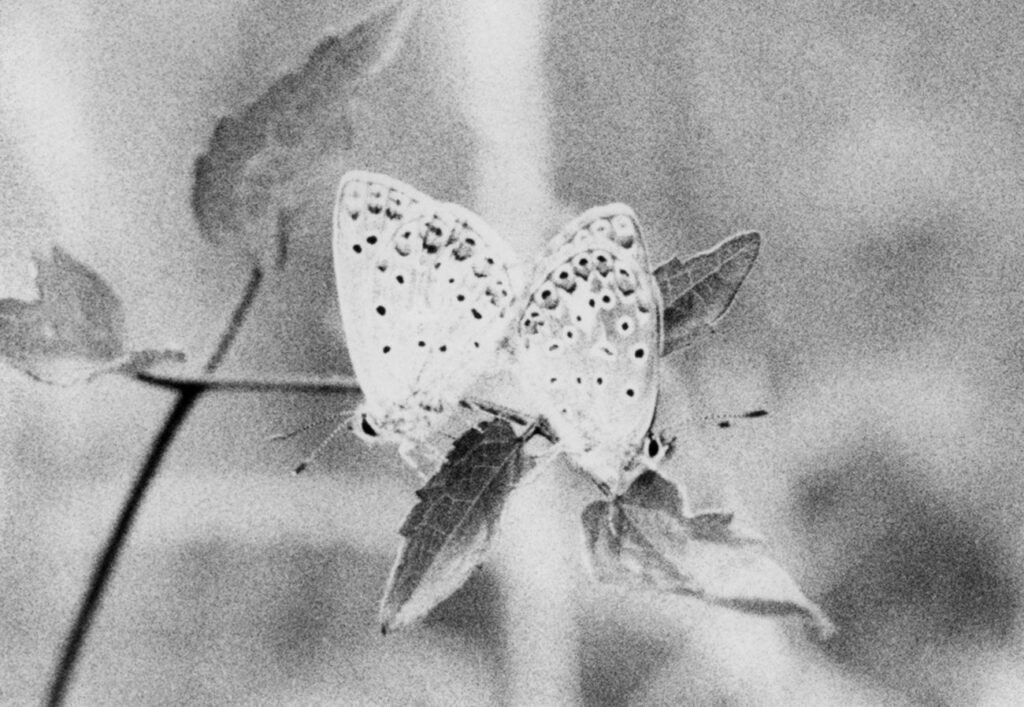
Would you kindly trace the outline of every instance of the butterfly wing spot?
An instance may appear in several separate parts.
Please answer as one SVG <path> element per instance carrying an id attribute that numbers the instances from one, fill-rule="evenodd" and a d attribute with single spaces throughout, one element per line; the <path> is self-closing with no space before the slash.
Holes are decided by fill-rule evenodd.
<path id="1" fill-rule="evenodd" d="M 559 298 L 553 287 L 547 286 L 540 292 L 540 298 L 542 306 L 548 309 L 553 309 L 558 306 Z"/>
<path id="2" fill-rule="evenodd" d="M 601 240 L 606 240 L 610 238 L 612 231 L 611 224 L 605 219 L 598 219 L 593 222 L 590 227 L 590 232 L 594 238 Z"/>
<path id="3" fill-rule="evenodd" d="M 396 236 L 394 240 L 394 246 L 397 253 L 401 256 L 408 256 L 412 250 L 412 234 L 413 236 L 412 226 L 405 226 Z"/>
<path id="4" fill-rule="evenodd" d="M 631 249 L 635 241 L 637 234 L 637 230 L 633 219 L 623 213 L 612 217 L 612 228 L 615 234 L 615 239 L 618 244 L 625 249 Z"/>
<path id="5" fill-rule="evenodd" d="M 472 267 L 473 273 L 476 277 L 484 277 L 488 275 L 492 267 L 485 259 L 479 259 L 473 263 Z"/>
<path id="6" fill-rule="evenodd" d="M 399 191 L 392 189 L 389 193 L 385 213 L 388 218 L 397 219 L 401 217 L 405 203 L 405 198 Z"/>
<path id="7" fill-rule="evenodd" d="M 365 201 L 365 191 L 363 183 L 359 181 L 349 181 L 345 186 L 342 196 L 342 204 L 345 211 L 353 221 L 357 219 Z"/>
<path id="8" fill-rule="evenodd" d="M 587 279 L 592 271 L 592 264 L 590 258 L 585 254 L 581 254 L 574 259 L 572 263 L 573 270 L 580 278 Z"/>
<path id="9" fill-rule="evenodd" d="M 556 285 L 566 291 L 571 293 L 575 290 L 577 285 L 576 280 L 573 276 L 573 272 L 567 267 L 563 266 L 556 274 L 554 278 Z"/>
<path id="10" fill-rule="evenodd" d="M 503 289 L 499 291 L 496 286 L 489 285 L 485 290 L 485 295 L 493 306 L 500 306 L 501 302 L 507 295 L 507 290 Z"/>
<path id="11" fill-rule="evenodd" d="M 624 268 L 618 268 L 616 275 L 616 279 L 615 283 L 621 293 L 626 296 L 630 295 L 638 289 L 638 284 L 636 276 L 628 270 Z"/>
<path id="12" fill-rule="evenodd" d="M 384 188 L 378 184 L 370 185 L 368 196 L 366 200 L 366 208 L 368 212 L 375 215 L 381 213 L 384 207 L 386 198 L 384 192 Z"/>

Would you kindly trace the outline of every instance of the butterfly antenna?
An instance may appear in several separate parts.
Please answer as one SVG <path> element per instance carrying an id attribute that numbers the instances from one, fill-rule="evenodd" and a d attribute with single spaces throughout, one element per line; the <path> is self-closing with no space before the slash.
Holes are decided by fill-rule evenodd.
<path id="1" fill-rule="evenodd" d="M 763 409 L 755 409 L 743 413 L 726 415 L 717 415 L 705 416 L 700 419 L 707 421 L 715 421 L 718 427 L 722 429 L 731 428 L 733 420 L 742 419 L 754 419 L 764 417 L 768 415 L 768 411 Z"/>
<path id="2" fill-rule="evenodd" d="M 297 475 L 303 472 L 315 459 L 322 451 L 337 435 L 341 430 L 345 429 L 345 424 L 339 424 L 298 464 L 293 469 L 293 474 Z"/>
<path id="3" fill-rule="evenodd" d="M 311 429 L 330 423 L 335 423 L 340 419 L 345 419 L 352 415 L 353 410 L 344 410 L 339 412 L 320 418 L 287 432 L 275 434 L 269 437 L 267 441 L 283 441 L 294 437 Z"/>

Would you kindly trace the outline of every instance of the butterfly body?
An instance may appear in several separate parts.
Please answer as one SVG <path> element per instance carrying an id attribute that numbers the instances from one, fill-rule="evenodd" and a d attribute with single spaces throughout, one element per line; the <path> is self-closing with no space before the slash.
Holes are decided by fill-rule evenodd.
<path id="1" fill-rule="evenodd" d="M 348 424 L 355 433 L 370 442 L 396 442 L 407 461 L 411 450 L 431 436 L 458 405 L 462 393 L 493 366 L 499 344 L 508 333 L 520 282 L 515 255 L 502 239 L 475 214 L 457 205 L 439 202 L 393 178 L 368 172 L 348 172 L 341 180 L 335 207 L 333 250 L 339 302 L 351 363 L 366 398 Z"/>
<path id="2" fill-rule="evenodd" d="M 552 239 L 539 266 L 517 326 L 516 349 L 517 373 L 533 397 L 535 407 L 557 433 L 562 451 L 603 485 L 618 494 L 649 464 L 647 442 L 657 400 L 657 361 L 662 343 L 660 291 L 651 273 L 646 251 L 635 214 L 626 205 L 612 204 L 588 210 L 568 224 Z"/>

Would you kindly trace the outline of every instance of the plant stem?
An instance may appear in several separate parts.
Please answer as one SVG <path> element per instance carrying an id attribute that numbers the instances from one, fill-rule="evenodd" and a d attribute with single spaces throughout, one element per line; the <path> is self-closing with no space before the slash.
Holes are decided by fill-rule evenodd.
<path id="1" fill-rule="evenodd" d="M 328 378 L 294 377 L 253 378 L 208 376 L 184 376 L 146 372 L 132 374 L 135 379 L 148 384 L 174 390 L 182 390 L 191 387 L 200 387 L 207 391 L 230 392 L 297 392 L 320 393 L 359 393 L 361 389 L 356 378 L 349 376 L 340 376 Z"/>
<path id="2" fill-rule="evenodd" d="M 178 397 L 152 444 L 148 455 L 141 467 L 103 549 L 93 568 L 89 584 L 52 675 L 45 704 L 55 706 L 63 704 L 79 657 L 108 584 L 146 494 L 173 439 L 191 410 L 207 388 L 206 383 L 186 383 L 177 387 Z M 255 265 L 241 297 L 214 351 L 204 367 L 204 373 L 212 373 L 217 369 L 236 338 L 257 295 L 262 278 L 262 269 Z"/>

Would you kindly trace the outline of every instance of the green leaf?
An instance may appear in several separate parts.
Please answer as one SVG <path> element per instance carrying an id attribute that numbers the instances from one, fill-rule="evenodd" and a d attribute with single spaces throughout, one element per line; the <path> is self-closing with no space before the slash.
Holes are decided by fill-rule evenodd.
<path id="1" fill-rule="evenodd" d="M 758 255 L 761 237 L 757 232 L 746 232 L 727 238 L 711 249 L 693 256 L 684 263 L 676 257 L 658 267 L 654 273 L 661 289 L 664 305 L 664 336 L 663 355 L 691 345 L 704 336 L 713 332 L 713 325 L 726 313 Z"/>
<path id="2" fill-rule="evenodd" d="M 181 352 L 152 350 L 129 352 L 124 347 L 125 328 L 123 307 L 118 297 L 99 275 L 55 246 L 50 258 L 6 258 L 0 264 L 0 357 L 14 367 L 43 382 L 68 385 L 89 380 L 103 373 L 141 370 L 166 359 L 183 360 Z"/>
<path id="3" fill-rule="evenodd" d="M 530 464 L 522 452 L 524 440 L 515 433 L 507 421 L 497 418 L 468 431 L 459 438 L 439 471 L 417 494 L 420 500 L 412 509 L 400 531 L 404 539 L 388 582 L 379 612 L 383 632 L 399 629 L 420 619 L 464 584 L 472 572 L 483 560 L 490 545 L 507 498 Z"/>
<path id="4" fill-rule="evenodd" d="M 279 79 L 257 100 L 218 122 L 206 152 L 196 160 L 191 205 L 203 236 L 214 243 L 231 243 L 249 251 L 263 262 L 282 267 L 288 255 L 288 234 L 301 227 L 323 228 L 322 215 L 328 212 L 339 173 L 339 155 L 351 146 L 353 130 L 349 120 L 349 99 L 358 80 L 378 73 L 394 58 L 419 3 L 408 1 L 394 2 L 344 34 L 326 37 L 316 46 L 303 66 Z M 310 224 L 303 222 L 303 214 L 317 214 Z"/>
<path id="5" fill-rule="evenodd" d="M 805 597 L 793 579 L 769 555 L 764 541 L 758 535 L 741 528 L 730 513 L 707 513 L 687 517 L 679 491 L 672 483 L 650 471 L 637 479 L 626 494 L 616 499 L 591 503 L 582 515 L 588 559 L 596 577 L 601 581 L 634 589 L 649 590 L 698 598 L 709 603 L 759 615 L 780 615 L 795 614 L 802 616 L 825 638 L 833 632 L 832 624 L 820 609 Z"/>

